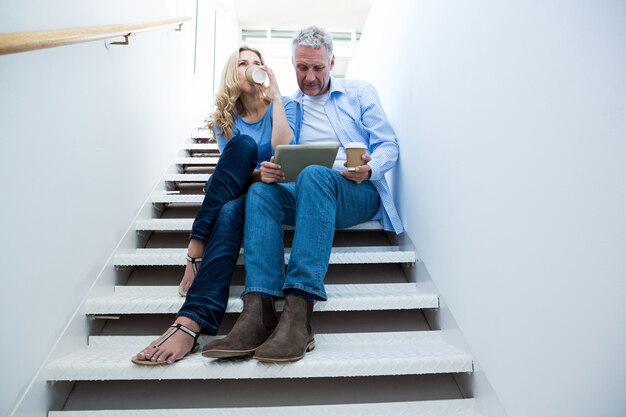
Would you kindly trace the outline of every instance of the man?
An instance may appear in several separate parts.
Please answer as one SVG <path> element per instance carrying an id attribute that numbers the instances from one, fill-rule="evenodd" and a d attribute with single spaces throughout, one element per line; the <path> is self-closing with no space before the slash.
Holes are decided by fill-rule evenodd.
<path id="1" fill-rule="evenodd" d="M 203 356 L 218 358 L 238 357 L 253 354 L 255 359 L 265 362 L 286 362 L 299 360 L 314 347 L 314 336 L 310 324 L 314 300 L 327 300 L 323 280 L 327 271 L 335 227 L 346 228 L 380 216 L 386 230 L 402 233 L 403 229 L 392 199 L 384 174 L 395 166 L 398 155 L 398 146 L 395 134 L 381 106 L 375 89 L 366 82 L 336 79 L 329 74 L 334 66 L 333 43 L 330 34 L 313 25 L 298 32 L 293 41 L 293 61 L 300 90 L 293 97 L 297 103 L 296 135 L 299 144 L 335 141 L 341 145 L 334 167 L 309 166 L 302 171 L 294 183 L 278 183 L 284 176 L 279 166 L 272 161 L 263 163 L 261 169 L 262 182 L 252 185 L 247 195 L 244 246 L 246 269 L 246 288 L 243 294 L 244 308 L 228 337 L 208 343 L 203 350 Z M 352 141 L 366 143 L 367 153 L 362 156 L 364 164 L 352 172 L 345 169 L 345 146 Z M 286 272 L 284 267 L 283 224 L 295 225 L 293 244 Z M 272 299 L 285 297 L 285 305 L 279 321 L 276 316 Z"/>

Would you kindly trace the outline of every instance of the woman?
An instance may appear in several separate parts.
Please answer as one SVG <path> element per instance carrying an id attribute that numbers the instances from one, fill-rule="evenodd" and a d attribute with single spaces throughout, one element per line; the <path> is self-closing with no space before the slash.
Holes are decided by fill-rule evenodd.
<path id="1" fill-rule="evenodd" d="M 199 333 L 216 334 L 226 309 L 231 276 L 236 264 L 243 235 L 245 193 L 251 182 L 260 180 L 259 163 L 270 159 L 274 145 L 294 141 L 295 102 L 281 96 L 273 71 L 266 66 L 259 51 L 243 46 L 233 53 L 224 67 L 221 84 L 215 99 L 215 111 L 211 114 L 208 125 L 215 133 L 221 153 L 216 169 L 205 186 L 205 198 L 193 224 L 188 246 L 187 263 L 179 289 L 181 296 L 186 296 L 185 302 L 179 311 L 174 324 L 160 337 L 131 359 L 134 363 L 144 365 L 171 364 L 196 350 Z M 267 72 L 270 88 L 246 80 L 245 70 L 253 64 Z"/>

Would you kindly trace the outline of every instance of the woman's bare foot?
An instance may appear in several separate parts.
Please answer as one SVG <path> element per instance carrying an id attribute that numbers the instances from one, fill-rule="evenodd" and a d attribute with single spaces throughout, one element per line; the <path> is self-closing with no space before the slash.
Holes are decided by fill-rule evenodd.
<path id="1" fill-rule="evenodd" d="M 162 336 L 153 341 L 133 358 L 142 361 L 149 361 L 153 363 L 165 363 L 170 364 L 185 357 L 193 348 L 195 342 L 194 337 L 182 330 L 177 331 L 161 345 L 158 347 L 154 347 L 157 342 Z M 193 332 L 199 332 L 201 328 L 196 322 L 186 317 L 178 317 L 175 322 L 183 325 Z M 164 334 L 164 335 L 172 330 L 171 326 Z"/>
<path id="2" fill-rule="evenodd" d="M 193 264 L 188 260 L 186 264 L 185 271 L 182 279 L 179 285 L 179 293 L 182 297 L 186 296 L 187 292 L 191 286 L 195 277 L 195 273 Z M 192 258 L 200 258 L 203 256 L 205 245 L 203 242 L 196 240 L 190 240 L 188 246 L 188 256 Z M 196 270 L 201 266 L 198 262 L 196 265 Z"/>

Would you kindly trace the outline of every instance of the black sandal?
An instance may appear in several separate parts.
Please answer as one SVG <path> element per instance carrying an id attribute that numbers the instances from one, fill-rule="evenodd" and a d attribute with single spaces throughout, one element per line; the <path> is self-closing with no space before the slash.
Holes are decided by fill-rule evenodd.
<path id="1" fill-rule="evenodd" d="M 202 261 L 203 257 L 192 257 L 187 254 L 186 256 L 186 260 L 191 263 L 192 269 L 194 273 L 194 279 L 197 272 L 199 266 Z M 179 285 L 178 292 L 181 297 L 186 297 L 187 293 L 184 290 L 182 280 Z"/>
<path id="2" fill-rule="evenodd" d="M 199 346 L 198 341 L 199 333 L 195 332 L 191 330 L 187 327 L 180 323 L 176 323 L 169 327 L 173 328 L 165 333 L 162 337 L 158 339 L 152 347 L 157 348 L 164 343 L 179 330 L 184 332 L 190 336 L 194 338 L 194 344 L 189 352 L 185 356 L 189 354 L 193 353 L 197 350 Z M 146 359 L 142 360 L 138 359 L 137 355 L 130 359 L 135 364 L 148 366 L 163 365 L 169 364 L 167 361 L 155 362 Z"/>

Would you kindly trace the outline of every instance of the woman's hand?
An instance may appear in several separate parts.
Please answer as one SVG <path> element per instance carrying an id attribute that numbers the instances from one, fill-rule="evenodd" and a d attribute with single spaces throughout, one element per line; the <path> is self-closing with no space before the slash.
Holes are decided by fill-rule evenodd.
<path id="1" fill-rule="evenodd" d="M 270 67 L 263 65 L 261 68 L 267 72 L 268 76 L 268 82 L 269 86 L 263 91 L 266 98 L 272 101 L 273 105 L 272 115 L 273 121 L 271 143 L 272 149 L 276 149 L 277 145 L 287 144 L 291 143 L 294 137 L 293 131 L 288 122 L 283 101 L 276 78 L 273 71 Z M 277 182 L 271 180 L 268 182 Z M 280 174 L 284 176 L 280 170 Z M 263 178 L 262 182 L 266 182 Z"/>
<path id="2" fill-rule="evenodd" d="M 280 165 L 274 163 L 274 157 L 273 155 L 269 161 L 265 161 L 261 163 L 260 174 L 261 172 L 261 181 L 265 183 L 274 183 L 282 181 L 285 179 L 285 174 L 281 169 Z"/>
<path id="3" fill-rule="evenodd" d="M 263 85 L 262 88 L 265 96 L 270 100 L 278 100 L 282 105 L 282 97 L 279 89 L 278 84 L 272 69 L 266 65 L 262 65 L 258 67 L 262 69 L 267 73 L 268 77 L 268 86 Z"/>

